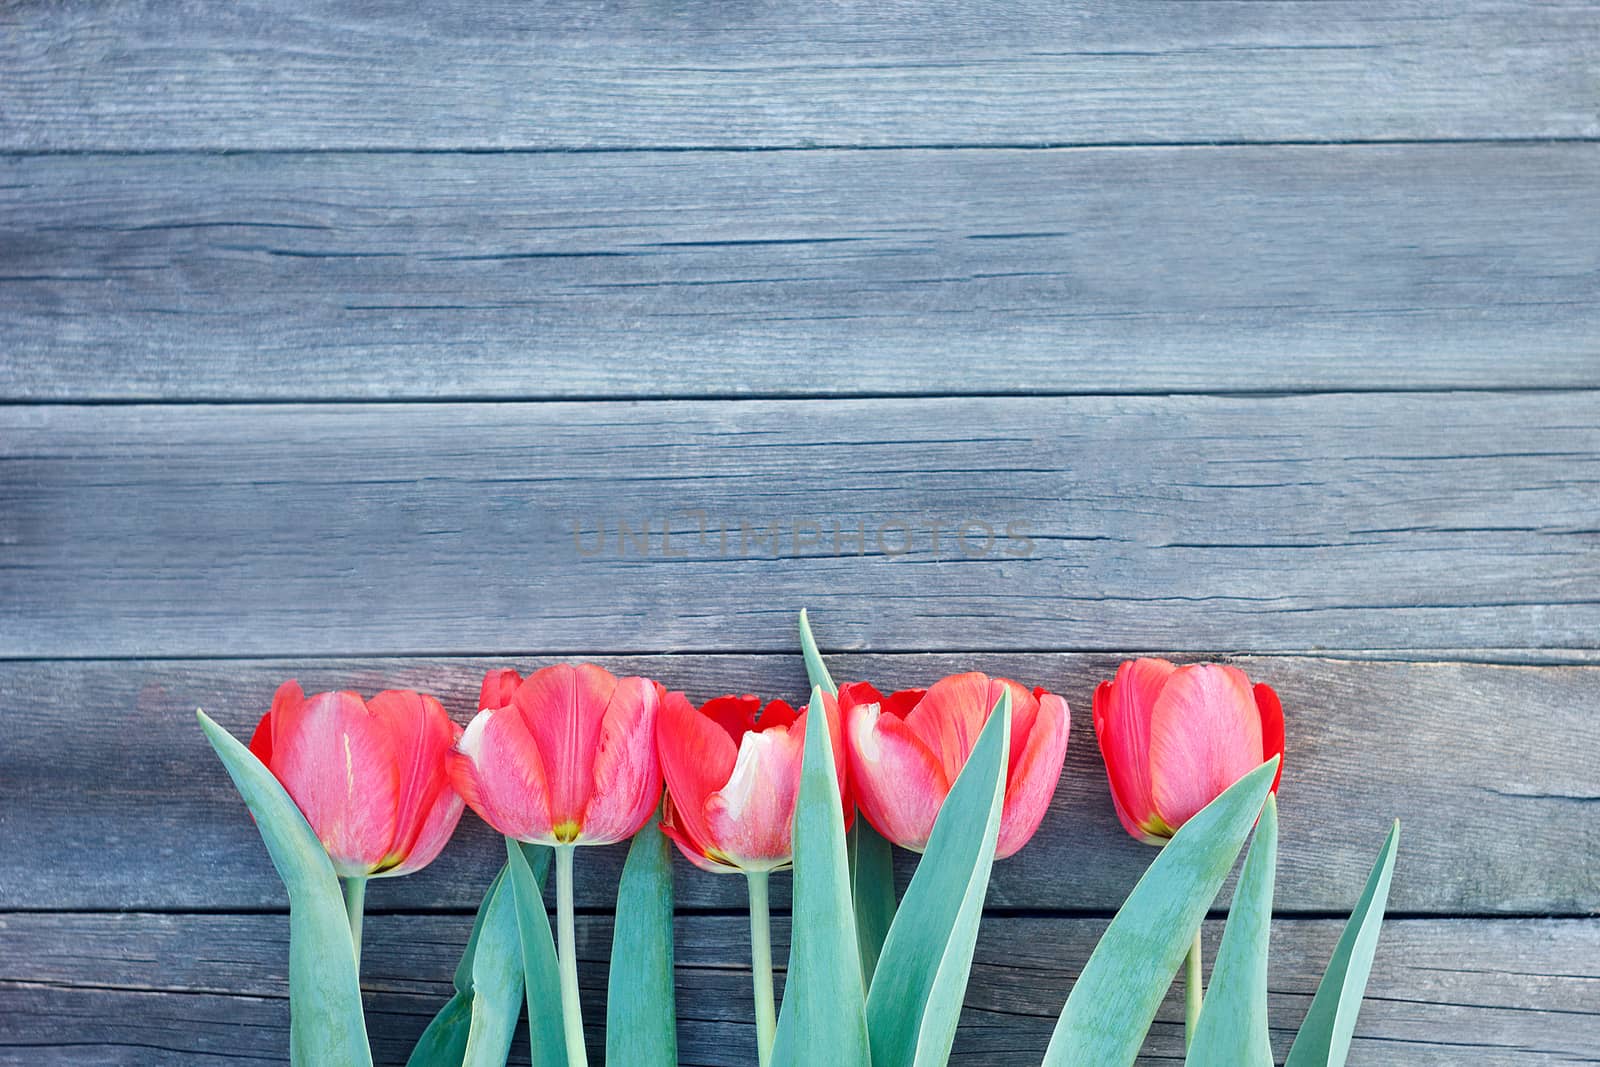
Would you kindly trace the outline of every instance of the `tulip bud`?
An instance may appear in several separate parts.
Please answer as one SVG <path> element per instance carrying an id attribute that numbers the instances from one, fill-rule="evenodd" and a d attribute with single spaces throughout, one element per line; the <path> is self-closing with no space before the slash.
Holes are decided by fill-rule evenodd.
<path id="1" fill-rule="evenodd" d="M 927 690 L 907 690 L 885 697 L 865 682 L 842 686 L 839 698 L 849 750 L 851 783 L 864 816 L 880 834 L 902 847 L 920 852 L 926 845 L 942 803 L 961 770 L 1002 691 L 1011 690 L 1012 716 L 1006 787 L 996 854 L 1000 859 L 1014 854 L 1029 840 L 1041 822 L 1058 783 L 1068 743 L 1070 715 L 1065 699 L 1040 689 L 1029 692 L 1015 682 L 974 672 L 946 677 Z"/>
<path id="2" fill-rule="evenodd" d="M 261 719 L 249 745 L 252 752 L 277 777 L 327 850 L 340 878 L 384 877 L 410 873 L 427 865 L 441 852 L 463 813 L 462 799 L 450 785 L 444 757 L 461 732 L 435 698 L 409 691 L 384 691 L 366 702 L 354 692 L 327 692 L 306 698 L 297 682 L 289 680 L 278 689 L 270 711 Z"/>
<path id="3" fill-rule="evenodd" d="M 1274 690 L 1263 684 L 1252 686 L 1244 672 L 1230 665 L 1200 664 L 1178 667 L 1162 659 L 1142 658 L 1121 663 L 1115 679 L 1098 685 L 1093 702 L 1094 726 L 1107 769 L 1113 800 L 1120 820 L 1131 835 L 1149 844 L 1163 844 L 1180 826 L 1247 773 L 1285 750 L 1282 709 Z"/>

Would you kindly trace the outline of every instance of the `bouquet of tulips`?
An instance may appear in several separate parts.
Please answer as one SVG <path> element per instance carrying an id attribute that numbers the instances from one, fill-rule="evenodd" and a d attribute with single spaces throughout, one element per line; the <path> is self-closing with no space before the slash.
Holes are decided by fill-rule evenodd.
<path id="1" fill-rule="evenodd" d="M 1068 739 L 1068 704 L 1058 695 L 970 672 L 886 697 L 864 681 L 835 687 L 801 612 L 801 645 L 813 691 L 805 706 L 728 695 L 700 706 L 644 677 L 619 678 L 592 664 L 489 673 L 477 714 L 463 731 L 433 698 L 411 692 L 305 694 L 286 682 L 246 748 L 200 712 L 200 723 L 252 812 L 289 897 L 291 1063 L 311 1067 L 371 1065 L 358 981 L 365 882 L 416 871 L 436 858 L 468 806 L 506 838 L 506 863 L 489 884 L 455 977 L 455 993 L 421 1036 L 408 1067 L 502 1067 L 523 1011 L 537 1067 L 587 1066 L 575 957 L 573 871 L 579 846 L 630 843 L 619 887 L 606 1009 L 605 1061 L 615 1067 L 675 1065 L 671 845 L 705 873 L 744 875 L 748 888 L 759 1065 L 922 1067 L 948 1061 L 976 946 L 992 864 L 1020 850 L 1040 826 L 1061 772 Z M 1275 798 L 1285 739 L 1277 695 L 1229 665 L 1126 661 L 1093 695 L 1093 716 L 1116 814 L 1132 836 L 1162 848 L 1107 929 L 1069 994 L 1042 1062 L 1049 1067 L 1132 1064 L 1170 984 L 1185 969 L 1187 1064 L 1270 1067 L 1266 971 L 1277 839 Z M 1344 1063 L 1377 941 L 1395 855 L 1398 825 L 1384 846 L 1293 1044 L 1287 1067 Z M 770 874 L 792 866 L 792 936 L 781 1008 L 774 997 L 768 909 Z M 1208 986 L 1202 987 L 1199 928 L 1254 828 Z M 892 846 L 921 854 L 903 900 L 895 900 Z M 557 910 L 553 932 L 543 890 L 553 866 Z"/>

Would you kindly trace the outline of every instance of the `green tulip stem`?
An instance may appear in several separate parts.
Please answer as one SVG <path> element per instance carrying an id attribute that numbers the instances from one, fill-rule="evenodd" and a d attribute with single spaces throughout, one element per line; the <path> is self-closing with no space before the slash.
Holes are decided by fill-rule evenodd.
<path id="1" fill-rule="evenodd" d="M 1194 1037 L 1201 1013 L 1203 992 L 1202 965 L 1202 938 L 1201 931 L 1198 927 L 1187 956 L 1185 984 L 1186 1005 L 1185 1018 L 1185 1045 L 1186 1051 Z"/>
<path id="2" fill-rule="evenodd" d="M 557 884 L 558 938 L 558 957 L 565 1042 L 569 1067 L 587 1067 L 587 1060 L 578 985 L 575 941 L 573 866 L 574 845 L 569 844 L 555 845 Z"/>
<path id="3" fill-rule="evenodd" d="M 746 871 L 751 925 L 752 967 L 757 1034 L 758 1060 L 760 1067 L 769 1067 L 775 1035 L 775 1013 L 768 894 L 769 872 L 762 871 Z"/>
<path id="4" fill-rule="evenodd" d="M 362 943 L 362 931 L 365 893 L 367 881 L 367 877 L 352 877 L 341 879 L 346 909 L 357 967 L 359 972 Z"/>

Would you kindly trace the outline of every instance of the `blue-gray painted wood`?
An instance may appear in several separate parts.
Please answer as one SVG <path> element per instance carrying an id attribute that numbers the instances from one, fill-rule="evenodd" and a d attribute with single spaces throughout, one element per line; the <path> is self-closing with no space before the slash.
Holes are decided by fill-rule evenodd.
<path id="1" fill-rule="evenodd" d="M 1600 393 L 1551 393 L 419 405 L 0 407 L 1 656 L 367 654 L 517 650 L 793 650 L 800 606 L 827 617 L 823 637 L 836 647 L 871 650 L 1212 648 L 1275 652 L 1321 648 L 1588 647 L 1600 629 Z"/>
<path id="2" fill-rule="evenodd" d="M 1328 146 L 1116 150 L 577 154 L 73 157 L 1 160 L 0 399 L 500 398 L 1426 389 L 1600 386 L 1600 212 L 1593 208 L 1600 144 L 1544 146 Z"/>
<path id="3" fill-rule="evenodd" d="M 957 145 L 1387 139 L 1595 137 L 1600 134 L 1600 87 L 1594 80 L 1600 8 L 1588 0 L 1542 3 L 1472 0 L 1442 6 L 1427 0 L 1284 2 L 1052 0 L 862 4 L 676 3 L 487 0 L 427 5 L 265 0 L 190 8 L 154 0 L 30 2 L 0 13 L 0 69 L 7 73 L 0 111 L 0 148 L 39 150 L 214 148 L 633 148 L 643 146 Z"/>
<path id="4" fill-rule="evenodd" d="M 837 666 L 903 685 L 973 664 L 1061 688 L 1079 711 L 1066 780 L 1040 840 L 1000 868 L 986 925 L 957 1060 L 1032 1065 L 1093 934 L 1148 858 L 1111 820 L 1086 718 L 1088 688 L 1129 650 L 1346 649 L 1370 663 L 1278 655 L 1244 663 L 1283 691 L 1290 716 L 1282 902 L 1273 986 L 1278 1025 L 1297 1021 L 1338 925 L 1304 913 L 1342 911 L 1390 813 L 1410 821 L 1396 906 L 1448 918 L 1389 923 L 1352 1063 L 1532 1065 L 1600 1058 L 1594 1001 L 1597 920 L 1484 920 L 1486 913 L 1596 913 L 1594 668 L 1513 669 L 1378 659 L 1595 660 L 1600 393 L 1596 290 L 1600 6 L 1589 0 L 1543 4 L 1039 0 L 859 6 L 502 2 L 455 6 L 253 2 L 202 9 L 141 0 L 21 2 L 0 11 L 0 399 L 31 401 L 904 397 L 868 402 L 0 408 L 0 656 L 38 657 L 0 666 L 0 897 L 0 926 L 0 1064 L 197 1064 L 280 1058 L 285 1043 L 281 915 L 50 914 L 51 910 L 281 908 L 260 846 L 191 727 L 197 702 L 246 731 L 276 682 L 436 688 L 463 718 L 480 669 L 550 651 L 704 648 L 720 655 L 607 659 L 697 691 L 798 688 L 791 613 L 809 603 L 831 648 L 1106 648 L 1106 653 L 836 656 Z M 470 819 L 461 839 L 428 873 L 375 885 L 367 978 L 380 1062 L 395 1062 L 439 1001 L 496 842 Z M 742 919 L 683 917 L 684 1063 L 749 1063 Z M 582 559 L 562 525 L 578 517 L 672 520 L 681 550 L 696 506 L 715 522 L 784 522 L 791 548 L 665 556 L 659 524 L 649 554 Z M 899 511 L 936 521 L 942 548 L 830 560 L 794 550 L 795 519 L 882 521 Z M 1035 519 L 1028 556 L 966 560 L 947 520 Z M 680 900 L 737 909 L 737 887 L 686 870 Z M 604 908 L 618 863 L 598 849 L 580 887 L 587 908 Z M 1168 1006 L 1148 1062 L 1179 1056 L 1178 1013 Z M 603 921 L 584 919 L 590 985 L 608 940 Z M 56 657 L 232 654 L 286 658 L 76 661 Z M 428 650 L 486 653 L 475 660 L 374 656 Z M 1541 393 L 1398 394 L 1463 388 Z"/>
<path id="5" fill-rule="evenodd" d="M 159 1064 L 169 1067 L 280 1061 L 288 1017 L 281 961 L 287 950 L 282 916 L 22 915 L 0 914 L 0 936 L 10 951 L 0 957 L 0 1065 Z M 1494 1067 L 1545 1067 L 1589 1061 L 1600 1046 L 1600 1017 L 1593 992 L 1600 953 L 1600 920 L 1529 920 L 1488 923 L 1454 920 L 1405 920 L 1386 923 L 1349 1063 L 1354 1067 L 1457 1067 L 1464 1063 Z M 988 917 L 980 941 L 952 1064 L 991 1067 L 1037 1067 L 1067 990 L 1105 923 L 1101 919 Z M 367 919 L 364 957 L 369 1024 L 379 1065 L 399 1065 L 430 1016 L 449 994 L 449 976 L 471 924 L 471 916 L 376 916 Z M 680 917 L 677 931 L 680 1063 L 688 1067 L 747 1067 L 754 1059 L 754 1030 L 749 1010 L 748 927 L 741 915 Z M 1274 930 L 1269 1006 L 1277 1055 L 1285 1053 L 1342 923 L 1325 920 L 1278 920 Z M 611 932 L 605 919 L 584 917 L 578 923 L 580 982 L 590 1005 L 603 995 Z M 1170 1064 L 1182 1058 L 1182 995 L 1175 990 L 1159 1013 L 1140 1065 Z M 780 915 L 773 923 L 781 961 L 789 923 Z M 602 1045 L 599 1012 L 591 1012 L 590 1044 Z M 1207 953 L 1215 955 L 1220 923 L 1206 927 Z M 511 1063 L 526 1064 L 525 1035 L 520 1035 Z"/>

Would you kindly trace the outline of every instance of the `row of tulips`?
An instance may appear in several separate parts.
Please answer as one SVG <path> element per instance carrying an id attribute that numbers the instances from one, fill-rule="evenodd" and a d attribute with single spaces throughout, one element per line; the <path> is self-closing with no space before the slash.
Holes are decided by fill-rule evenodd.
<path id="1" fill-rule="evenodd" d="M 770 873 L 795 864 L 804 769 L 825 766 L 838 827 L 849 830 L 858 812 L 868 825 L 851 831 L 859 969 L 867 984 L 895 909 L 886 841 L 920 854 L 956 816 L 940 817 L 983 737 L 1001 731 L 988 862 L 1014 855 L 1037 832 L 1061 776 L 1071 716 L 1062 696 L 975 672 L 947 676 L 926 688 L 884 694 L 865 681 L 833 687 L 802 615 L 802 638 L 815 688 L 806 706 L 729 694 L 700 705 L 646 677 L 617 677 L 595 664 L 549 666 L 526 675 L 503 668 L 484 677 L 477 713 L 463 730 L 431 695 L 387 690 L 366 701 L 353 691 L 305 695 L 293 680 L 280 687 L 248 750 L 281 786 L 340 881 L 357 966 L 365 881 L 419 871 L 442 852 L 467 806 L 508 840 L 553 848 L 557 899 L 556 946 L 565 1063 L 586 1064 L 576 973 L 573 876 L 575 846 L 624 842 L 649 827 L 705 872 L 742 874 L 748 879 L 759 1060 L 769 1063 L 778 1029 L 768 932 L 767 883 Z M 1276 765 L 1265 791 L 1276 792 L 1284 743 L 1283 715 L 1275 693 L 1229 665 L 1127 660 L 1093 694 L 1093 719 L 1116 815 L 1138 840 L 1162 845 L 1266 762 Z M 553 1006 L 535 1003 L 528 924 L 518 912 L 528 977 L 530 1027 L 539 1046 L 538 1022 Z M 1201 1014 L 1198 934 L 1188 949 L 1191 1034 Z M 877 904 L 858 898 L 867 871 L 875 872 Z M 826 758 L 806 755 L 806 738 L 828 738 Z M 507 871 L 526 876 L 520 853 L 512 846 Z M 230 756 L 206 719 L 225 762 Z M 232 761 L 229 769 L 252 798 Z"/>
<path id="2" fill-rule="evenodd" d="M 791 830 L 808 708 L 749 695 L 718 696 L 696 708 L 684 694 L 642 677 L 617 677 L 599 666 L 558 664 L 523 677 L 512 669 L 491 670 L 482 683 L 478 713 L 463 732 L 431 695 L 387 690 L 366 701 L 353 691 L 305 695 L 296 681 L 283 683 L 252 737 L 250 749 L 286 787 L 345 879 L 393 876 L 420 870 L 440 854 L 462 815 L 463 801 L 499 832 L 524 842 L 556 846 L 612 844 L 632 837 L 655 812 L 667 787 L 661 828 L 696 866 L 715 873 L 773 871 L 792 862 Z M 880 834 L 906 850 L 923 850 L 945 797 L 1002 692 L 1010 692 L 1013 722 L 997 858 L 1011 857 L 1035 834 L 1057 786 L 1069 739 L 1069 708 L 1059 695 L 971 671 L 887 696 L 862 681 L 823 696 L 839 769 L 841 807 L 847 828 L 857 807 Z M 1276 695 L 1232 666 L 1139 659 L 1126 662 L 1094 694 L 1094 718 L 1117 814 L 1133 837 L 1158 845 L 1234 781 L 1283 749 L 1283 718 Z"/>

